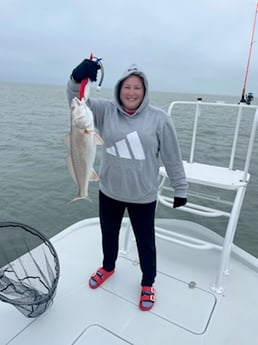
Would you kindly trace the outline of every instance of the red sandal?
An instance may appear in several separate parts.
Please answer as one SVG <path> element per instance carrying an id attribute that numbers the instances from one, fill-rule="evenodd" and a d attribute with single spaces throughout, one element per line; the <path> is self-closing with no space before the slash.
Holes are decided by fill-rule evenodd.
<path id="1" fill-rule="evenodd" d="M 89 283 L 90 288 L 95 289 L 101 286 L 114 272 L 114 270 L 113 270 L 109 272 L 103 269 L 104 268 L 100 268 L 93 274 L 92 274 L 90 278 Z M 93 285 L 91 281 L 92 279 L 95 283 Z"/>
<path id="2" fill-rule="evenodd" d="M 142 288 L 140 298 L 139 306 L 140 310 L 145 311 L 146 311 L 150 310 L 153 306 L 156 300 L 155 294 L 155 290 L 154 287 L 146 286 L 142 286 Z M 143 303 L 144 302 L 150 302 L 150 305 L 148 306 L 144 306 Z"/>

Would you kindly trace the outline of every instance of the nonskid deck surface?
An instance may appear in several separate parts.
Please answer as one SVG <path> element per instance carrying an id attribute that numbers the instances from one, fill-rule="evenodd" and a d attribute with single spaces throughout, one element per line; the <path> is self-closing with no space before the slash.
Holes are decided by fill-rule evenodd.
<path id="1" fill-rule="evenodd" d="M 35 320 L 27 319 L 12 306 L 1 303 L 0 318 L 1 329 L 0 343 L 17 345 L 26 344 L 100 344 L 104 342 L 110 345 L 131 344 L 171 344 L 172 341 L 179 344 L 224 344 L 227 338 L 227 344 L 236 344 L 254 343 L 257 322 L 258 296 L 255 292 L 258 286 L 257 272 L 232 259 L 232 273 L 226 282 L 224 295 L 214 294 L 210 288 L 214 281 L 219 254 L 216 250 L 210 251 L 197 251 L 161 240 L 157 240 L 158 262 L 158 272 L 155 285 L 157 292 L 157 301 L 151 312 L 141 312 L 138 307 L 141 275 L 134 241 L 132 241 L 129 253 L 120 255 L 117 262 L 116 273 L 100 288 L 92 291 L 88 286 L 88 279 L 91 273 L 101 265 L 101 241 L 98 221 L 94 219 L 74 225 L 58 235 L 52 241 L 58 253 L 61 267 L 61 275 L 54 303 L 42 316 Z M 245 308 L 248 318 L 242 313 Z M 123 231 L 121 231 L 121 241 L 123 241 Z"/>

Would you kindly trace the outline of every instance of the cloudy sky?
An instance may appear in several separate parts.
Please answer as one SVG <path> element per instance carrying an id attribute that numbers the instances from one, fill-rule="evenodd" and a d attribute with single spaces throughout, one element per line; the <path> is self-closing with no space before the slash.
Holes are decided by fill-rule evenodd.
<path id="1" fill-rule="evenodd" d="M 136 63 L 144 69 L 149 79 L 151 89 L 164 91 L 232 95 L 241 95 L 256 10 L 257 0 L 132 0 L 128 1 L 120 0 L 64 0 L 60 1 L 48 0 L 0 0 L 0 81 L 11 81 L 37 83 L 65 84 L 72 69 L 92 51 L 96 57 L 102 57 L 105 70 L 104 87 L 112 87 L 115 81 L 129 64 Z M 250 66 L 247 90 L 258 95 L 258 23 L 257 27 Z"/>

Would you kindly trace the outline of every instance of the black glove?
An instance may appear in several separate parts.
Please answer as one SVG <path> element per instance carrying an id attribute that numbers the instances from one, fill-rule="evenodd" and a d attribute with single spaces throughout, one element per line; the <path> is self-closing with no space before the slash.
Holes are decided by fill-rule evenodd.
<path id="1" fill-rule="evenodd" d="M 87 59 L 85 59 L 75 68 L 74 68 L 72 72 L 72 76 L 75 82 L 80 83 L 81 83 L 83 79 L 87 79 L 88 78 L 92 81 L 96 81 L 97 79 L 97 70 L 101 68 L 99 64 L 95 61 Z"/>
<path id="2" fill-rule="evenodd" d="M 174 198 L 173 208 L 177 208 L 181 206 L 184 206 L 187 202 L 187 198 L 175 197 Z"/>

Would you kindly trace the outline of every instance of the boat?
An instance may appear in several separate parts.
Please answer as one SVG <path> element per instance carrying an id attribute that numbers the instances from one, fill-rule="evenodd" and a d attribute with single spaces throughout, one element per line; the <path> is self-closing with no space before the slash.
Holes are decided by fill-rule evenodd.
<path id="1" fill-rule="evenodd" d="M 173 202 L 173 191 L 168 183 L 165 167 L 160 166 L 160 186 L 158 194 L 158 209 L 170 210 L 171 218 L 160 216 L 156 218 L 157 258 L 158 273 L 155 284 L 157 299 L 153 308 L 147 312 L 142 312 L 138 307 L 141 275 L 135 243 L 129 219 L 125 217 L 121 226 L 120 250 L 115 274 L 100 287 L 94 291 L 87 286 L 89 277 L 102 259 L 99 218 L 89 218 L 73 224 L 50 239 L 59 259 L 60 267 L 60 274 L 53 302 L 40 316 L 32 318 L 26 317 L 11 304 L 0 302 L 0 345 L 40 345 L 97 344 L 120 345 L 124 344 L 139 345 L 175 344 L 186 345 L 205 344 L 209 345 L 252 344 L 257 343 L 258 277 L 258 259 L 235 244 L 234 240 L 240 214 L 248 184 L 251 179 L 250 166 L 254 146 L 258 120 L 258 107 L 254 105 L 205 102 L 201 100 L 188 102 L 171 102 L 168 111 L 169 115 L 175 116 L 179 109 L 184 110 L 184 115 L 192 118 L 192 126 L 189 130 L 189 157 L 183 157 L 189 188 L 188 204 L 176 210 L 172 210 Z M 219 152 L 219 160 L 214 156 L 215 163 L 203 161 L 204 155 L 198 156 L 198 142 L 203 140 L 202 132 L 203 124 L 209 127 L 211 137 L 214 128 L 219 124 L 219 132 L 226 121 L 220 120 L 221 113 L 226 119 L 234 121 L 235 125 L 226 130 L 227 135 L 232 134 L 231 146 Z M 223 235 L 214 231 L 213 227 L 221 218 L 225 219 L 226 226 Z M 249 124 L 242 135 L 242 123 L 248 120 Z M 203 225 L 202 219 L 208 219 L 210 226 Z M 228 159 L 227 164 L 223 158 L 224 152 Z M 252 223 L 253 229 L 258 225 Z M 238 152 L 239 144 L 241 157 Z M 230 197 L 230 201 L 224 198 Z"/>

